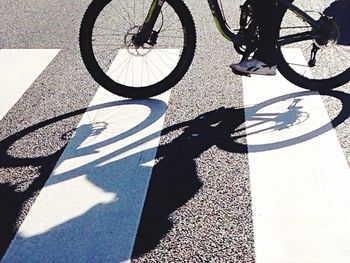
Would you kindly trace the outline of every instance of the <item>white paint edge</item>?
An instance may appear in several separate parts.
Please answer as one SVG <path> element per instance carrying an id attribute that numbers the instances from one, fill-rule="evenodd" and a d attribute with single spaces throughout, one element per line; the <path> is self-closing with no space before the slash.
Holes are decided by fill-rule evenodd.
<path id="1" fill-rule="evenodd" d="M 32 84 L 51 62 L 59 52 L 59 49 L 0 49 L 0 81 L 1 85 L 0 94 L 0 121 Z"/>

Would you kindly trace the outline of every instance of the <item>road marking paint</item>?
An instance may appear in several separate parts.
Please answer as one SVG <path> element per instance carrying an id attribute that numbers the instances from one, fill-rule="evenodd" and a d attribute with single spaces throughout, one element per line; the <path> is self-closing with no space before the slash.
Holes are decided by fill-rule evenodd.
<path id="1" fill-rule="evenodd" d="M 0 80 L 1 86 L 0 93 L 0 121 L 4 116 L 8 112 L 35 80 L 50 63 L 59 52 L 61 50 L 55 49 L 0 49 Z"/>
<path id="2" fill-rule="evenodd" d="M 317 92 L 308 92 L 289 83 L 280 74 L 274 77 L 255 76 L 251 78 L 243 78 L 244 99 L 245 105 L 256 105 L 260 103 L 282 95 L 291 94 L 285 99 L 271 104 L 255 112 L 253 108 L 246 107 L 246 120 L 249 164 L 250 168 L 255 245 L 257 263 L 289 263 L 332 262 L 343 263 L 350 262 L 350 205 L 350 170 L 321 98 Z M 329 131 L 301 143 L 297 138 L 325 125 Z M 305 60 L 300 50 L 296 49 L 291 49 L 284 52 L 301 62 Z M 284 141 L 289 141 L 288 146 L 280 148 L 272 146 Z"/>
<path id="3" fill-rule="evenodd" d="M 109 93 L 100 87 L 79 124 L 73 137 L 68 144 L 46 184 L 34 204 L 11 245 L 3 259 L 4 262 L 55 262 L 59 261 L 80 262 L 129 262 L 152 170 L 169 97 L 170 91 L 162 94 L 150 100 L 127 100 Z M 110 69 L 112 76 L 118 76 L 121 71 L 115 70 L 114 63 L 127 54 L 124 50 L 119 52 Z M 136 59 L 133 65 L 137 67 Z M 157 62 L 162 66 L 162 61 Z"/>

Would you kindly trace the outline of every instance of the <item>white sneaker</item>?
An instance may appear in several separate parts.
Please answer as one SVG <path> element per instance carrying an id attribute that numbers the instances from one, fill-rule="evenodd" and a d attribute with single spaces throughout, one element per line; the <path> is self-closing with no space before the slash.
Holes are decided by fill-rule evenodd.
<path id="1" fill-rule="evenodd" d="M 239 63 L 233 64 L 230 65 L 230 68 L 237 71 L 248 74 L 265 75 L 271 76 L 276 75 L 276 71 L 277 67 L 276 65 L 272 66 L 269 66 L 265 63 L 261 61 L 254 59 L 248 59 L 250 60 L 246 60 Z"/>

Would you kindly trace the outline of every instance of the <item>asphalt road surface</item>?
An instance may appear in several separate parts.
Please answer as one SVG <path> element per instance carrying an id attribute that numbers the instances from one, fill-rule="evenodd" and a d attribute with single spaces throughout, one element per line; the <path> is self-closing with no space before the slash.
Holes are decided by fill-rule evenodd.
<path id="1" fill-rule="evenodd" d="M 228 66 L 240 57 L 217 30 L 206 1 L 190 0 L 185 1 L 194 16 L 198 36 L 196 54 L 192 65 L 186 75 L 171 91 L 151 100 L 125 100 L 103 90 L 88 74 L 80 57 L 78 39 L 80 22 L 90 1 L 3 0 L 0 9 L 0 103 L 0 256 L 3 262 L 266 262 L 350 262 L 350 195 L 347 190 L 350 186 L 350 83 L 322 95 L 295 87 L 281 76 L 245 78 L 233 75 Z M 224 5 L 229 21 L 235 20 L 239 14 L 238 2 L 225 0 Z M 330 61 L 329 68 L 348 67 L 347 60 Z M 310 9 L 327 1 L 310 0 L 306 5 Z M 303 61 L 303 53 L 290 49 L 290 54 Z M 242 136 L 237 142 L 231 139 L 239 129 Z M 349 8 L 347 0 L 339 0 Z"/>

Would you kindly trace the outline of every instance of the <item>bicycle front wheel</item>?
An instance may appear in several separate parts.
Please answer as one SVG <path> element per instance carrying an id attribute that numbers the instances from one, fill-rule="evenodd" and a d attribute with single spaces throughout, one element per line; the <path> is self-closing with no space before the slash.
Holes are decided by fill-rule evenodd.
<path id="1" fill-rule="evenodd" d="M 167 0 L 164 4 L 156 22 L 149 40 L 140 46 L 135 46 L 131 38 L 141 30 L 152 1 L 138 0 L 125 1 L 115 0 L 94 0 L 87 9 L 82 21 L 79 40 L 81 53 L 84 64 L 94 79 L 102 86 L 111 92 L 129 98 L 146 98 L 154 96 L 166 91 L 178 83 L 187 71 L 192 61 L 196 45 L 196 35 L 195 26 L 190 12 L 185 4 L 179 0 Z"/>
<path id="2" fill-rule="evenodd" d="M 337 1 L 323 0 L 312 6 L 313 11 L 307 11 L 308 14 L 316 20 L 321 19 L 329 29 L 329 35 L 318 39 L 303 41 L 283 46 L 279 51 L 280 60 L 278 69 L 289 81 L 301 87 L 311 90 L 329 90 L 343 85 L 350 81 L 350 24 L 348 18 L 350 10 L 350 5 L 345 1 Z M 280 37 L 301 33 L 312 30 L 311 26 L 299 18 L 289 10 L 288 10 L 284 16 L 281 24 Z M 303 10 L 310 10 L 310 1 L 295 0 L 294 4 Z"/>

